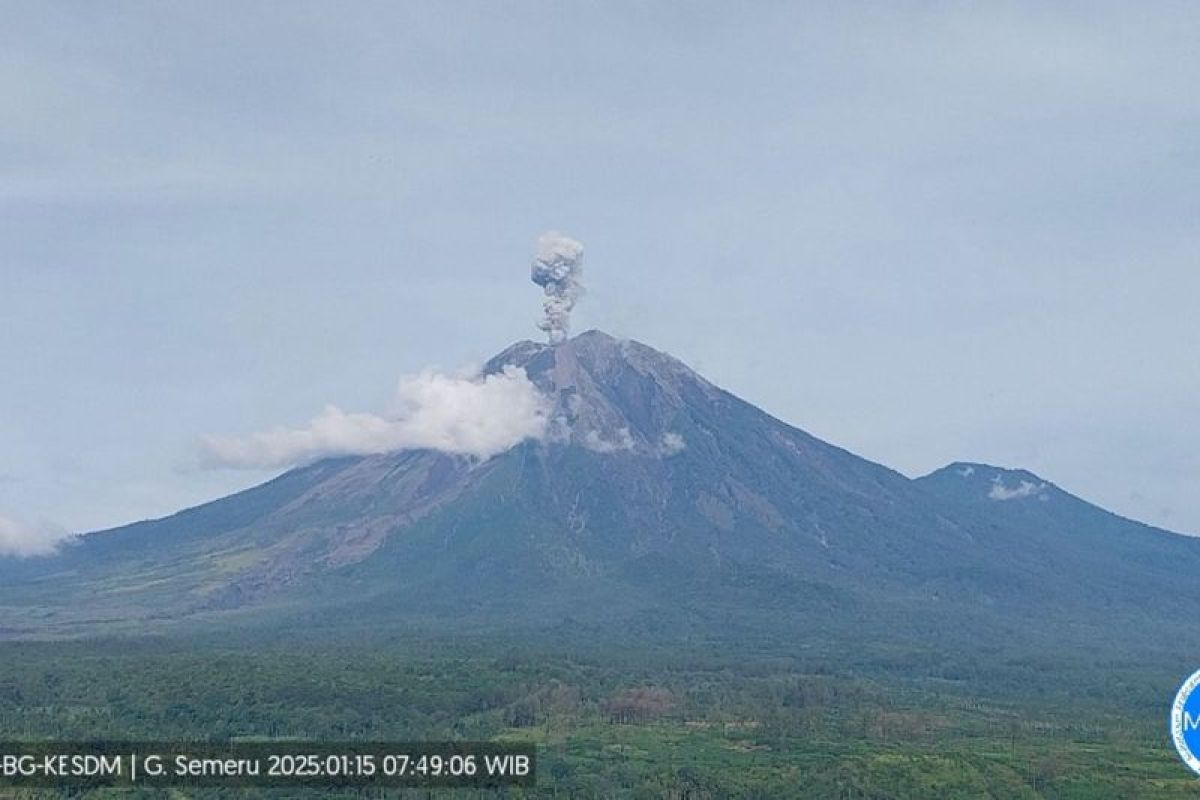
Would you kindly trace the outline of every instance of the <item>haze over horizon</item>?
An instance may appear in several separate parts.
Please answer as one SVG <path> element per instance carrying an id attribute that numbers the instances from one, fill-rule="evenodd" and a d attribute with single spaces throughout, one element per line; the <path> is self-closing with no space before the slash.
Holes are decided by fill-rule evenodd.
<path id="1" fill-rule="evenodd" d="M 168 513 L 258 482 L 274 473 L 185 470 L 200 436 L 301 425 L 327 405 L 380 410 L 401 375 L 483 361 L 515 340 L 541 338 L 534 324 L 541 298 L 528 279 L 534 236 L 558 228 L 586 245 L 589 297 L 575 309 L 575 331 L 596 327 L 670 352 L 722 387 L 818 437 L 915 477 L 957 460 L 1026 468 L 1111 511 L 1177 531 L 1200 533 L 1197 322 L 1200 270 L 1196 185 L 1200 11 L 1182 6 L 972 9 L 901 5 L 849 15 L 826 8 L 729 10 L 713 3 L 683 15 L 659 8 L 421 7 L 246 4 L 219 20 L 198 5 L 14 7 L 0 36 L 0 86 L 7 111 L 1 172 L 0 356 L 15 387 L 0 398 L 0 513 L 85 531 Z"/>

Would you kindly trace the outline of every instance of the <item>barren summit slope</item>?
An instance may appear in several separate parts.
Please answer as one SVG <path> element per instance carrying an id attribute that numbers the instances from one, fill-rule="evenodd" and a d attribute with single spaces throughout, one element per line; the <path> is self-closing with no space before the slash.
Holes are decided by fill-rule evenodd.
<path id="1" fill-rule="evenodd" d="M 295 469 L 264 485 L 172 516 L 86 536 L 51 559 L 0 562 L 0 622 L 14 635 L 92 631 L 145 619 L 170 624 L 193 618 L 262 613 L 322 618 L 395 622 L 435 616 L 456 624 L 487 617 L 522 626 L 581 619 L 620 627 L 631 620 L 733 625 L 850 636 L 903 632 L 920 638 L 958 629 L 971 636 L 1072 632 L 1085 640 L 1120 618 L 1133 639 L 1161 629 L 1184 608 L 1196 619 L 1200 604 L 1170 591 L 1200 566 L 1200 542 L 1114 517 L 1032 476 L 961 463 L 916 482 L 792 427 L 713 385 L 676 359 L 642 344 L 590 331 L 556 346 L 519 341 L 486 363 L 486 373 L 517 366 L 547 395 L 551 411 L 547 434 L 485 461 L 424 450 L 331 459 Z"/>

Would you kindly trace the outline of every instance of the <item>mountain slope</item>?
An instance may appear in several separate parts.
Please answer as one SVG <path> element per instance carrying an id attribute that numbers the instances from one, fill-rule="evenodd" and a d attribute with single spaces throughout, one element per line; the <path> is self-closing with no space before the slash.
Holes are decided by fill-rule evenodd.
<path id="1" fill-rule="evenodd" d="M 1006 635 L 1058 635 L 1066 625 L 1086 639 L 1117 618 L 1133 622 L 1132 639 L 1166 626 L 1165 603 L 1199 617 L 1200 604 L 1168 591 L 1200 565 L 1200 543 L 1104 513 L 1031 475 L 960 463 L 915 481 L 795 429 L 711 384 L 677 360 L 643 345 L 591 331 L 554 347 L 521 341 L 487 362 L 486 373 L 517 366 L 549 397 L 553 410 L 547 435 L 483 462 L 426 450 L 327 460 L 294 470 L 254 489 L 170 517 L 84 537 L 55 558 L 0 564 L 0 623 L 13 634 L 86 632 L 138 622 L 273 615 L 275 619 L 393 624 L 431 617 L 461 625 L 487 618 L 515 626 L 587 619 L 596 624 L 715 625 L 848 637 Z"/>
<path id="2" fill-rule="evenodd" d="M 955 463 L 916 480 L 957 521 L 991 539 L 989 549 L 1009 558 L 1021 557 L 1040 568 L 1052 585 L 1084 596 L 1103 607 L 1136 605 L 1156 611 L 1179 606 L 1178 587 L 1188 585 L 1200 564 L 1200 541 L 1123 518 L 1087 502 L 1028 471 L 1004 469 L 983 464 Z"/>

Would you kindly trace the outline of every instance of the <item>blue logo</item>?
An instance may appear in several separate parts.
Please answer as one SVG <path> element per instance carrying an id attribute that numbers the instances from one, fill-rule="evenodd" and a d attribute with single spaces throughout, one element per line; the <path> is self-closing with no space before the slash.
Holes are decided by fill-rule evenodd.
<path id="1" fill-rule="evenodd" d="M 1200 775 L 1200 690 L 1200 670 L 1190 676 L 1179 689 L 1172 707 L 1170 722 L 1172 738 L 1180 757 L 1193 770 Z"/>

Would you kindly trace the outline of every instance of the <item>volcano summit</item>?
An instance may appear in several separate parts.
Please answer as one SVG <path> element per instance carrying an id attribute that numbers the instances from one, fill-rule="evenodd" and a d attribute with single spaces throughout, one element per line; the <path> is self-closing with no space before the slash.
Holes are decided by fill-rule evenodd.
<path id="1" fill-rule="evenodd" d="M 892 637 L 954 636 L 974 640 L 1001 635 L 1139 643 L 1179 619 L 1200 620 L 1200 604 L 1169 589 L 1200 568 L 1200 541 L 1116 517 L 1027 472 L 959 462 L 916 481 L 811 436 L 717 387 L 674 358 L 645 345 L 591 330 L 555 345 L 518 341 L 487 362 L 482 375 L 521 375 L 538 388 L 546 417 L 543 429 L 497 455 L 482 457 L 422 449 L 326 458 L 295 468 L 263 485 L 168 517 L 80 536 L 46 559 L 0 559 L 0 623 L 10 636 L 66 635 L 217 619 L 270 623 L 303 618 L 311 624 L 475 624 L 481 621 L 516 627 L 573 624 L 644 630 L 730 628 L 787 636 Z"/>

